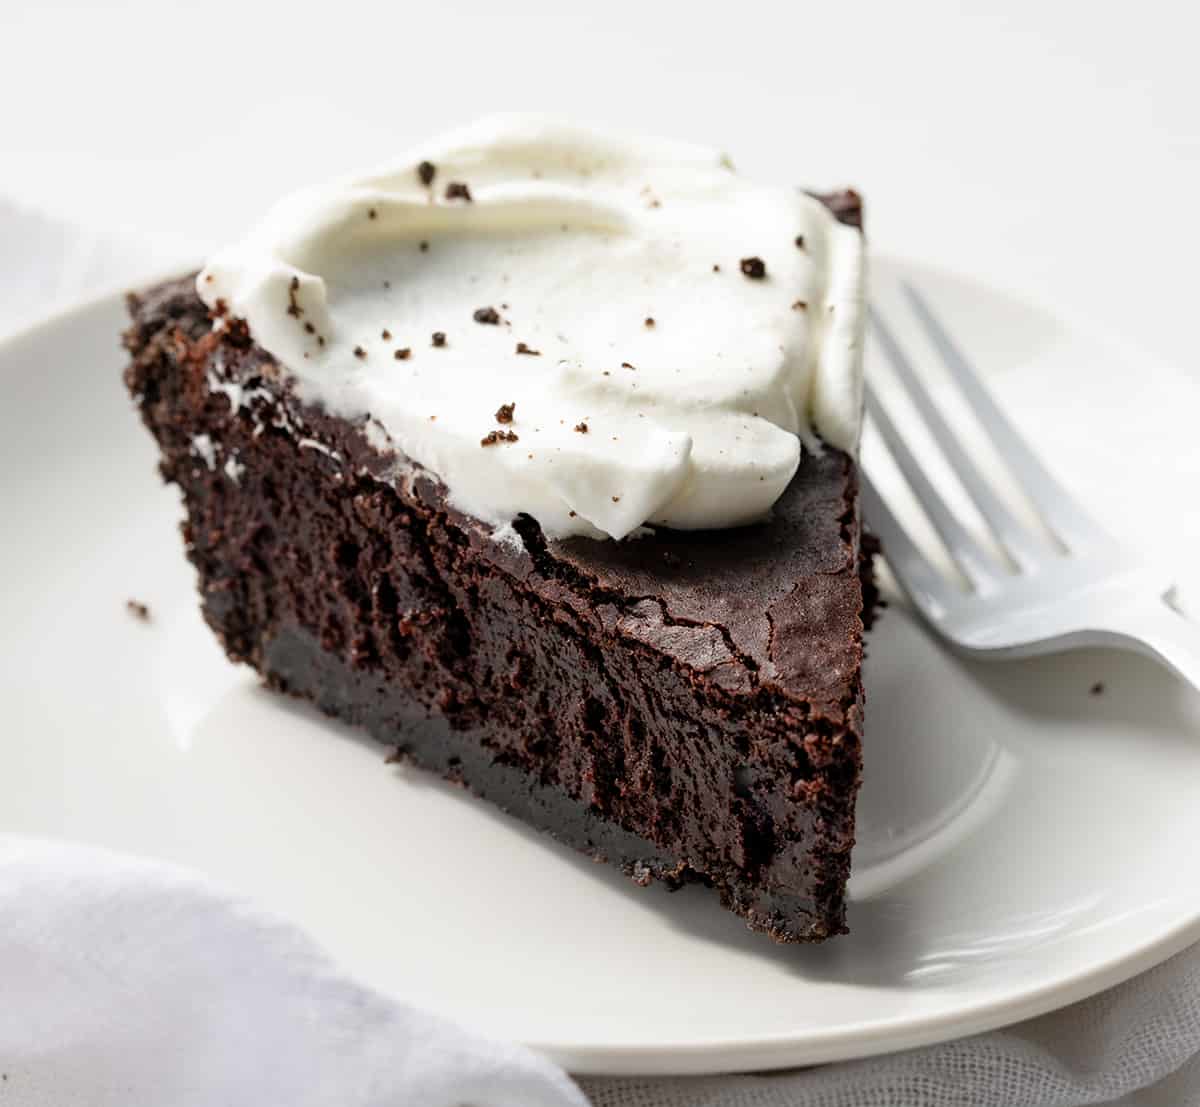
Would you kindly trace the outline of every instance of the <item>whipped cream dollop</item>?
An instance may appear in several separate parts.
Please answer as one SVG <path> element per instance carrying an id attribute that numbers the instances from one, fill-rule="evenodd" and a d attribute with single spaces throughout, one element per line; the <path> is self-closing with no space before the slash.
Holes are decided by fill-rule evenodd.
<path id="1" fill-rule="evenodd" d="M 687 529 L 733 527 L 765 517 L 798 468 L 802 448 L 820 448 L 819 438 L 851 452 L 857 448 L 862 404 L 863 245 L 861 233 L 838 223 L 820 202 L 796 189 L 747 182 L 719 152 L 685 144 L 610 135 L 539 117 L 499 115 L 429 143 L 378 170 L 294 194 L 278 204 L 248 237 L 213 257 L 198 277 L 199 295 L 214 309 L 221 300 L 294 380 L 300 397 L 339 415 L 369 420 L 381 440 L 442 479 L 455 507 L 501 527 L 526 512 L 551 536 L 625 537 L 645 523 Z"/>

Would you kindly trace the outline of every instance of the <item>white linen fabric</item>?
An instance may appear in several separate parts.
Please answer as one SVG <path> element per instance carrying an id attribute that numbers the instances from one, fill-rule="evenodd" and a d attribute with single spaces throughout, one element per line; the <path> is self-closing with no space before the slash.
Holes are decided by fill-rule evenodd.
<path id="1" fill-rule="evenodd" d="M 391 1001 L 344 977 L 300 931 L 182 870 L 85 847 L 0 835 L 0 1104 L 22 1107 L 198 1107 L 267 1103 L 303 1107 L 584 1107 L 581 1091 L 555 1067 L 521 1047 L 480 1039 L 434 1016 Z M 579 1081 L 594 1107 L 1083 1107 L 1189 1107 L 1200 1104 L 1200 946 L 1122 985 L 1060 1011 L 999 1031 L 879 1058 L 784 1073 L 706 1078 L 586 1079 Z M 171 261 L 197 256 L 185 247 L 67 226 L 0 204 L 0 335 L 74 300 L 164 271 Z"/>
<path id="2" fill-rule="evenodd" d="M 9 835 L 0 839 L 0 1104 L 39 1107 L 213 1107 L 218 1104 L 293 1107 L 462 1107 L 583 1107 L 584 1099 L 565 1074 L 524 1047 L 478 1038 L 441 1019 L 384 998 L 341 975 L 303 934 L 179 869 L 97 849 Z"/>

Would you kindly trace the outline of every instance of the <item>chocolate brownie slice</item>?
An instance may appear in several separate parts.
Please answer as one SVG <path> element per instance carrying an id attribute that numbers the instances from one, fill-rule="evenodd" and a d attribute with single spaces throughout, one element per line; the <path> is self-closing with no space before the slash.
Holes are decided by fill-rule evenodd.
<path id="1" fill-rule="evenodd" d="M 131 296 L 126 383 L 162 453 L 161 472 L 184 493 L 186 552 L 198 571 L 203 613 L 231 659 L 252 665 L 269 684 L 363 729 L 414 763 L 456 781 L 564 842 L 622 867 L 637 883 L 700 881 L 715 888 L 726 906 L 780 941 L 819 940 L 842 932 L 861 763 L 863 574 L 870 571 L 858 517 L 856 463 L 838 449 L 809 450 L 768 522 L 732 530 L 655 533 L 635 541 L 546 540 L 535 518 L 519 517 L 508 539 L 449 505 L 438 479 L 380 444 L 368 418 L 349 422 L 298 400 L 280 369 L 239 320 L 210 314 L 187 277 Z M 842 218 L 857 219 L 857 201 L 840 197 Z"/>

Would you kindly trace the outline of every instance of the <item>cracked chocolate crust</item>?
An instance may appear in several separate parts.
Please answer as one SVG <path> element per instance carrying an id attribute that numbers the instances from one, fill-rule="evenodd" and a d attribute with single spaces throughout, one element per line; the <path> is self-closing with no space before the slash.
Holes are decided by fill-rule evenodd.
<path id="1" fill-rule="evenodd" d="M 809 452 L 769 522 L 735 531 L 657 534 L 630 542 L 548 541 L 532 517 L 513 522 L 521 542 L 498 542 L 488 526 L 449 507 L 438 481 L 385 446 L 366 420 L 354 424 L 299 402 L 238 320 L 217 328 L 186 277 L 132 297 L 126 382 L 162 452 L 162 476 L 180 487 L 186 508 L 185 544 L 198 573 L 203 612 L 231 659 L 252 665 L 273 688 L 304 698 L 574 847 L 619 865 L 637 881 L 705 882 L 752 927 L 782 941 L 817 940 L 845 931 L 844 901 L 861 764 L 863 567 L 854 461 L 835 449 Z"/>

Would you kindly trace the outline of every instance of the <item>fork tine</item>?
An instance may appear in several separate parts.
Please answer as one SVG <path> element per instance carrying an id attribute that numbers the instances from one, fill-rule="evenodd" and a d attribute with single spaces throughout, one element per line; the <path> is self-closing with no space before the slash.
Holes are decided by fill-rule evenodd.
<path id="1" fill-rule="evenodd" d="M 877 311 L 870 309 L 871 324 L 899 378 L 959 480 L 1002 545 L 1020 566 L 1028 569 L 1047 556 L 1050 548 L 1039 544 L 1026 527 L 1019 523 L 985 480 L 964 449 L 958 437 L 947 423 L 891 331 Z"/>
<path id="2" fill-rule="evenodd" d="M 1095 545 L 1099 541 L 1107 541 L 1107 536 L 1045 467 L 1019 434 L 981 382 L 979 375 L 941 325 L 925 299 L 911 283 L 903 282 L 903 288 L 914 310 L 993 443 L 1048 526 L 1069 546 L 1079 543 Z"/>
<path id="3" fill-rule="evenodd" d="M 941 618 L 951 603 L 949 585 L 945 577 L 932 567 L 864 474 L 861 485 L 861 496 L 865 521 L 882 543 L 884 556 L 893 573 L 918 607 L 931 619 Z"/>
<path id="4" fill-rule="evenodd" d="M 866 407 L 894 459 L 941 538 L 946 548 L 970 583 L 978 590 L 985 590 L 996 581 L 998 566 L 963 526 L 946 504 L 897 430 L 886 410 L 868 382 L 866 389 Z"/>

